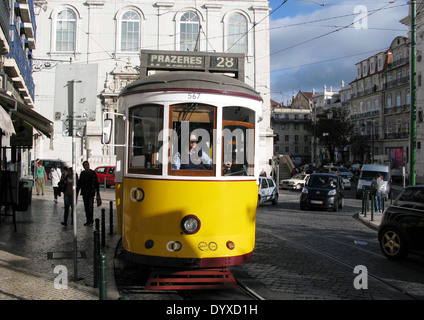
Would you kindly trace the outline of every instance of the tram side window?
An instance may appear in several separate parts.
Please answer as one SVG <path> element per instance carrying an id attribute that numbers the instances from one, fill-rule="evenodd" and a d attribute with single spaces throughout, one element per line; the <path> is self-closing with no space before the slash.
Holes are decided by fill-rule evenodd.
<path id="1" fill-rule="evenodd" d="M 129 111 L 130 132 L 129 151 L 129 173 L 162 174 L 162 155 L 160 152 L 163 142 L 160 136 L 163 126 L 163 106 L 157 105 L 142 105 L 133 107 Z"/>
<path id="2" fill-rule="evenodd" d="M 169 165 L 169 171 L 171 175 L 204 176 L 210 176 L 214 175 L 215 167 L 213 163 L 214 158 L 213 153 L 214 130 L 216 127 L 216 108 L 212 106 L 192 103 L 180 104 L 171 106 L 170 111 L 170 152 L 171 162 Z"/>
<path id="3" fill-rule="evenodd" d="M 255 112 L 252 110 L 247 108 L 233 106 L 235 107 L 227 107 L 223 109 L 223 127 L 222 138 L 223 142 L 222 147 L 222 166 L 223 170 L 222 174 L 225 176 L 254 176 L 254 140 L 255 136 L 254 132 L 255 126 Z"/>

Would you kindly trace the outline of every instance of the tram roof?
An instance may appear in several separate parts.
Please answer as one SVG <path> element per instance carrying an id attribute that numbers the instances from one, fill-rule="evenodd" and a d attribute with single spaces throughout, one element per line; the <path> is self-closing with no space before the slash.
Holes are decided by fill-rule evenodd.
<path id="1" fill-rule="evenodd" d="M 252 88 L 252 87 L 241 81 L 227 76 L 203 72 L 195 72 L 174 71 L 170 72 L 163 72 L 138 79 L 126 86 L 120 93 L 121 96 L 143 92 L 168 91 L 185 91 L 210 92 L 224 94 L 230 94 L 244 96 L 258 100 L 263 101 L 259 93 Z"/>

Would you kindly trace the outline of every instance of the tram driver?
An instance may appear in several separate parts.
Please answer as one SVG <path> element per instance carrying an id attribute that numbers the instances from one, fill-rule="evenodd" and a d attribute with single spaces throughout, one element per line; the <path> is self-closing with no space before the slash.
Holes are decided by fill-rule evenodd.
<path id="1" fill-rule="evenodd" d="M 192 170 L 209 169 L 212 165 L 212 160 L 206 152 L 201 148 L 197 148 L 198 141 L 198 137 L 194 134 L 190 134 L 189 149 L 188 163 L 181 163 L 181 154 L 178 152 L 174 154 L 173 159 L 173 163 L 172 168 L 175 169 Z"/>

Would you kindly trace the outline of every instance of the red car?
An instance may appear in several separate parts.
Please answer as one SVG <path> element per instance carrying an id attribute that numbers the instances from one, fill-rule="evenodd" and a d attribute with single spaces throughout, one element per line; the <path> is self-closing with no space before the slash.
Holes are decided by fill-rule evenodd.
<path id="1" fill-rule="evenodd" d="M 95 171 L 97 175 L 100 186 L 106 184 L 106 187 L 115 186 L 115 171 L 116 167 L 114 166 L 103 166 L 95 168 Z"/>

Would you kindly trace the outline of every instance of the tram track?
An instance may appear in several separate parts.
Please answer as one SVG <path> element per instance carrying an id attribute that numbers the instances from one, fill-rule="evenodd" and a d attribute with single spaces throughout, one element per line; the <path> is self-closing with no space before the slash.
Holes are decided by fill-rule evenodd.
<path id="1" fill-rule="evenodd" d="M 347 261 L 325 252 L 321 250 L 316 249 L 308 245 L 303 244 L 297 241 L 291 240 L 286 237 L 279 235 L 277 235 L 269 231 L 262 229 L 264 228 L 257 227 L 257 231 L 261 232 L 269 236 L 276 238 L 289 244 L 295 247 L 300 247 L 314 253 L 315 254 L 337 263 L 338 264 L 349 269 L 354 270 L 356 266 Z M 368 277 L 370 277 L 386 286 L 387 286 L 407 297 L 413 300 L 419 300 L 418 298 L 408 292 L 404 289 L 399 286 L 393 284 L 379 276 L 372 273 L 368 272 Z M 368 250 L 344 243 L 340 241 L 334 240 L 327 237 L 319 236 L 331 241 L 351 247 L 365 252 L 374 255 L 381 256 L 377 254 Z M 303 231 L 298 232 L 308 233 L 309 232 Z M 318 236 L 315 233 L 314 236 Z"/>
<path id="2" fill-rule="evenodd" d="M 153 290 L 145 289 L 146 281 L 150 273 L 149 269 L 144 266 L 132 263 L 119 256 L 115 256 L 115 280 L 120 296 L 130 300 L 210 300 L 265 300 L 265 298 L 253 288 L 258 281 L 250 279 L 246 279 L 245 275 L 233 274 L 235 280 L 237 284 L 237 288 L 226 288 L 218 290 L 213 289 L 185 290 Z M 118 245 L 118 253 L 121 246 L 121 242 Z"/>

